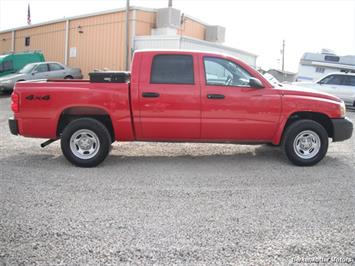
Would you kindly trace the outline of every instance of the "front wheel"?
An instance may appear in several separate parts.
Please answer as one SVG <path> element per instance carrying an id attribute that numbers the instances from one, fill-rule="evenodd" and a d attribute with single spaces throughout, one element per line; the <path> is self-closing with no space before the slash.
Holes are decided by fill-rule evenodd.
<path id="1" fill-rule="evenodd" d="M 99 165 L 108 155 L 111 143 L 111 137 L 106 127 L 100 122 L 91 118 L 82 118 L 73 121 L 66 126 L 63 132 L 61 140 L 61 148 L 64 155 L 68 160 L 75 165 L 82 167 L 93 167 Z"/>
<path id="2" fill-rule="evenodd" d="M 284 147 L 286 155 L 291 162 L 296 165 L 301 166 L 311 166 L 316 164 L 323 159 L 327 152 L 328 146 L 328 136 L 327 132 L 324 127 L 320 124 L 312 120 L 308 120 L 304 119 L 295 122 L 288 127 L 285 132 L 284 139 Z"/>

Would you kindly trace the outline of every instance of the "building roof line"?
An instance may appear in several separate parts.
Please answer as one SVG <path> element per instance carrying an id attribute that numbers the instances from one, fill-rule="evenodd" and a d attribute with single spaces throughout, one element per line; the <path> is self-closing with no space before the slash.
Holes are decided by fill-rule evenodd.
<path id="1" fill-rule="evenodd" d="M 5 33 L 9 33 L 13 31 L 28 29 L 29 29 L 41 26 L 47 25 L 64 22 L 68 20 L 70 21 L 84 18 L 91 17 L 119 12 L 125 11 L 126 9 L 124 6 L 123 8 L 119 8 L 101 11 L 90 13 L 74 16 L 61 18 L 62 19 L 56 19 L 43 22 L 40 22 L 35 24 L 22 26 L 8 29 L 4 30 L 0 30 L 0 34 Z M 157 12 L 157 9 L 135 6 L 130 6 L 130 11 L 136 10 L 150 12 Z M 204 25 L 204 26 L 208 26 L 209 24 L 203 22 L 189 15 L 185 14 L 183 15 L 188 18 Z"/>
<path id="2" fill-rule="evenodd" d="M 182 39 L 188 39 L 192 41 L 199 42 L 201 42 L 208 46 L 210 46 L 214 47 L 228 50 L 232 51 L 236 52 L 235 51 L 249 55 L 258 57 L 258 55 L 244 50 L 235 48 L 218 43 L 206 41 L 207 40 L 202 40 L 191 37 L 185 36 L 181 36 Z"/>
<path id="3" fill-rule="evenodd" d="M 167 36 L 163 35 L 164 39 L 177 40 L 181 39 L 182 41 L 184 40 L 188 40 L 199 44 L 202 43 L 207 46 L 218 48 L 235 52 L 243 53 L 244 54 L 257 57 L 259 55 L 250 52 L 235 48 L 221 44 L 207 41 L 198 39 L 189 36 L 185 36 L 173 35 Z M 159 40 L 163 37 L 160 35 L 145 35 L 143 36 L 135 36 L 136 41 L 137 40 L 144 40 L 148 39 L 153 40 Z M 181 51 L 180 49 L 176 49 L 176 50 Z M 153 49 L 148 49 L 151 50 Z M 168 49 L 171 50 L 173 49 Z"/>
<path id="4" fill-rule="evenodd" d="M 300 62 L 300 64 L 307 65 L 324 66 L 328 66 L 332 67 L 341 68 L 346 67 L 355 68 L 355 64 L 351 64 L 339 62 L 333 62 L 323 61 L 315 60 L 301 59 Z"/>

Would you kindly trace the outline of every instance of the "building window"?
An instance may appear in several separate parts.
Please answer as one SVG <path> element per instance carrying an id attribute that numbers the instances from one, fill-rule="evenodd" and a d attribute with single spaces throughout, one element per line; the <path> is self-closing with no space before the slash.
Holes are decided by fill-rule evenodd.
<path id="1" fill-rule="evenodd" d="M 153 60 L 151 71 L 151 84 L 194 84 L 194 80 L 193 59 L 191 55 L 179 55 L 167 54 L 165 55 L 156 55 Z"/>
<path id="2" fill-rule="evenodd" d="M 30 46 L 30 37 L 25 37 L 25 46 Z"/>
<path id="3" fill-rule="evenodd" d="M 325 72 L 325 68 L 321 67 L 316 67 L 316 72 L 319 73 L 324 73 Z"/>
<path id="4" fill-rule="evenodd" d="M 338 62 L 339 62 L 340 58 L 339 56 L 327 55 L 325 57 L 325 61 Z"/>

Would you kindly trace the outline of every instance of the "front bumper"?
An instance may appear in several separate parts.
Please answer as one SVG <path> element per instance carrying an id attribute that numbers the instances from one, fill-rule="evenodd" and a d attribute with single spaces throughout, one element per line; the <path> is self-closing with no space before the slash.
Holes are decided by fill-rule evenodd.
<path id="1" fill-rule="evenodd" d="M 338 141 L 342 141 L 351 138 L 353 131 L 353 123 L 347 118 L 344 118 L 340 119 L 331 119 L 331 120 L 333 127 L 333 140 L 334 142 Z"/>
<path id="2" fill-rule="evenodd" d="M 11 134 L 16 135 L 20 134 L 19 133 L 18 128 L 18 124 L 17 120 L 13 118 L 10 118 L 8 119 L 9 127 Z"/>

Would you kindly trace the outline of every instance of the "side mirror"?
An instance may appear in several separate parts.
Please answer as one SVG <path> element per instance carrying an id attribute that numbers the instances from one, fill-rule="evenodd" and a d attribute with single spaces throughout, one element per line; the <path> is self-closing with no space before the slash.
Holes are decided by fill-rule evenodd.
<path id="1" fill-rule="evenodd" d="M 250 78 L 249 81 L 249 86 L 252 88 L 264 88 L 264 86 L 260 80 L 256 78 Z"/>
<path id="2" fill-rule="evenodd" d="M 34 71 L 33 70 L 32 75 L 34 75 L 39 72 L 36 71 Z"/>

